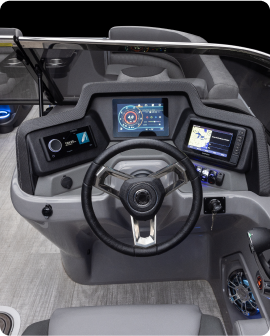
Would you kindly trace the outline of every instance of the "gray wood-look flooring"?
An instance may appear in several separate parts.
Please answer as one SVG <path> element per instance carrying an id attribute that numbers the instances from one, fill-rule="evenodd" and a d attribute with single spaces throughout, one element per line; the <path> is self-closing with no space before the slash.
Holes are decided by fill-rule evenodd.
<path id="1" fill-rule="evenodd" d="M 16 129 L 10 134 L 0 134 L 0 306 L 10 306 L 17 310 L 21 317 L 20 335 L 27 326 L 35 322 L 49 318 L 54 310 L 58 308 L 82 306 L 110 305 L 147 304 L 197 304 L 203 313 L 212 315 L 222 319 L 218 305 L 212 289 L 207 281 L 184 281 L 153 283 L 124 284 L 120 285 L 86 286 L 77 284 L 70 280 L 63 269 L 58 248 L 46 239 L 14 210 L 10 197 L 10 182 L 16 165 L 15 144 Z M 27 119 L 38 117 L 38 107 L 33 107 Z"/>

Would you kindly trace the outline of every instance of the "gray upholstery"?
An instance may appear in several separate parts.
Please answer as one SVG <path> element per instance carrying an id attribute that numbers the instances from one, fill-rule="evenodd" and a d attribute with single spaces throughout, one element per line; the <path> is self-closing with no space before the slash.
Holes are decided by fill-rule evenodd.
<path id="1" fill-rule="evenodd" d="M 194 305 L 129 305 L 127 306 L 102 306 L 73 308 L 57 309 L 52 315 L 49 326 L 49 335 L 200 335 L 200 330 L 206 332 L 210 331 L 209 335 L 214 335 L 211 331 L 211 326 L 206 327 L 207 321 L 219 320 L 213 316 L 211 320 L 204 320 L 204 327 L 201 329 L 201 323 L 202 315 L 198 307 Z M 224 331 L 220 323 L 218 327 L 212 330 L 217 335 L 224 335 Z M 218 322 L 213 324 L 217 326 Z"/>
<path id="2" fill-rule="evenodd" d="M 120 64 L 134 66 L 150 66 L 166 68 L 168 72 L 169 77 L 175 79 L 180 79 L 185 77 L 180 65 L 173 62 L 171 60 L 158 57 L 152 54 L 150 55 L 141 54 L 119 53 L 111 53 L 110 58 L 110 64 Z"/>
<path id="3" fill-rule="evenodd" d="M 213 336 L 220 335 L 226 335 L 225 331 L 220 320 L 217 318 L 213 316 L 209 315 L 205 315 L 203 314 L 201 318 L 199 335 L 215 335 Z"/>
<path id="4" fill-rule="evenodd" d="M 22 79 L 23 78 L 8 78 L 8 76 L 4 73 L 0 73 L 0 95 L 7 95 L 11 92 L 12 92 L 15 87 Z M 4 36 L 7 35 L 18 36 L 22 36 L 22 32 L 18 29 L 14 28 L 0 28 L 0 35 Z M 11 47 L 1 47 L 0 50 L 0 63 L 12 53 L 14 52 L 13 48 Z"/>
<path id="5" fill-rule="evenodd" d="M 269 322 L 264 318 L 259 318 L 261 319 L 244 320 L 240 320 L 235 322 L 233 326 L 233 335 L 247 335 L 245 336 L 252 335 L 265 335 L 269 330 Z"/>
<path id="6" fill-rule="evenodd" d="M 186 78 L 197 78 L 204 79 L 207 85 L 209 99 L 233 99 L 238 97 L 239 90 L 235 81 L 228 71 L 219 57 L 210 55 L 185 55 L 175 54 L 173 58 L 177 61 L 179 65 L 175 64 L 181 71 Z M 121 27 L 113 27 L 109 32 L 109 38 L 119 40 L 161 41 L 174 42 L 208 43 L 203 38 L 183 32 L 159 28 L 128 26 Z M 167 63 L 170 68 L 169 70 L 165 65 L 157 64 L 156 59 L 154 64 L 150 64 L 153 60 L 154 55 L 144 54 L 111 53 L 110 62 L 112 63 L 131 64 L 132 61 L 134 65 L 149 65 L 162 66 L 168 69 L 169 78 L 179 78 L 181 77 L 173 77 L 172 71 L 174 71 L 172 60 L 167 60 Z M 163 59 L 165 55 L 167 57 L 171 55 L 156 54 L 156 58 Z M 179 76 L 179 69 L 175 74 Z"/>
<path id="7" fill-rule="evenodd" d="M 49 324 L 50 320 L 45 320 L 43 321 L 37 322 L 32 324 L 28 327 L 26 329 L 23 333 L 22 336 L 48 336 L 48 334 Z"/>
<path id="8" fill-rule="evenodd" d="M 132 67 L 124 69 L 121 70 L 117 80 L 123 82 L 135 82 L 154 81 L 169 81 L 170 79 L 168 75 L 167 69 L 165 69 L 158 67 L 140 66 L 142 67 Z"/>
<path id="9" fill-rule="evenodd" d="M 18 37 L 18 36 L 22 36 L 22 33 L 19 29 L 15 28 L 0 28 L 0 35 L 10 35 L 14 36 L 14 35 Z"/>

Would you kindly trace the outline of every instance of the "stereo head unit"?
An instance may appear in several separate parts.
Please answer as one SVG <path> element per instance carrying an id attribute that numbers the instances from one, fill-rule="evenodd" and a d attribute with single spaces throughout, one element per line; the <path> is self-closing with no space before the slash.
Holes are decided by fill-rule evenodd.
<path id="1" fill-rule="evenodd" d="M 185 141 L 185 148 L 187 152 L 192 152 L 200 155 L 201 156 L 214 158 L 218 160 L 226 161 L 231 164 L 236 165 L 238 161 L 242 146 L 244 141 L 246 130 L 243 128 L 238 127 L 221 125 L 221 124 L 201 122 L 191 119 L 187 134 Z"/>
<path id="2" fill-rule="evenodd" d="M 95 140 L 91 130 L 90 126 L 86 126 L 77 128 L 64 132 L 48 136 L 40 139 L 41 144 L 47 161 L 51 161 L 60 158 L 69 156 L 69 155 L 84 151 L 88 151 L 90 149 L 96 148 Z"/>

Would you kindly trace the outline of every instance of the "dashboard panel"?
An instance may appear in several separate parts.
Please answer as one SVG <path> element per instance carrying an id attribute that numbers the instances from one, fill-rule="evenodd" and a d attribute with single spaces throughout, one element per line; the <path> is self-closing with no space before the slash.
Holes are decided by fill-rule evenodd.
<path id="1" fill-rule="evenodd" d="M 80 164 L 92 159 L 105 148 L 107 143 L 137 137 L 143 137 L 171 141 L 193 159 L 242 172 L 248 169 L 251 148 L 250 133 L 247 137 L 247 129 L 242 127 L 206 119 L 196 118 L 188 101 L 184 95 L 176 96 L 159 96 L 145 96 L 138 98 L 138 96 L 96 97 L 90 106 L 84 118 L 80 120 L 53 127 L 29 134 L 28 139 L 31 153 L 34 158 L 33 162 L 34 170 L 37 176 L 42 176 L 69 167 L 75 163 Z M 156 125 L 157 129 L 152 124 Z"/>
<path id="2" fill-rule="evenodd" d="M 58 112 L 51 111 L 47 116 L 42 118 L 42 125 L 37 122 L 29 127 L 21 127 L 18 137 L 25 138 L 29 159 L 30 168 L 24 165 L 20 166 L 21 173 L 25 177 L 20 180 L 22 185 L 27 182 L 27 174 L 32 174 L 32 192 L 27 184 L 29 192 L 34 193 L 36 182 L 40 176 L 45 176 L 87 163 L 92 161 L 110 145 L 134 137 L 150 138 L 168 142 L 184 152 L 202 167 L 209 165 L 218 172 L 221 168 L 245 174 L 249 189 L 259 194 L 264 189 L 264 185 L 260 182 L 268 171 L 259 161 L 252 158 L 261 156 L 267 147 L 262 128 L 256 119 L 246 115 L 210 108 L 202 104 L 192 85 L 188 83 L 169 83 L 165 82 L 157 84 L 153 93 L 153 83 L 128 84 L 116 83 L 104 83 L 97 89 L 98 84 L 85 86 L 78 104 L 72 108 L 63 108 Z M 58 157 L 52 158 L 55 149 L 51 141 L 65 137 L 70 134 L 71 140 L 63 142 L 72 150 L 65 149 Z M 148 122 L 150 115 L 155 119 L 161 119 L 158 125 L 163 133 L 158 133 L 151 128 Z M 18 142 L 18 156 L 22 155 L 23 140 Z M 58 144 L 57 150 L 61 147 L 60 152 L 64 146 L 62 141 L 62 147 Z M 88 140 L 83 144 L 82 138 Z M 267 194 L 268 190 L 261 193 Z"/>

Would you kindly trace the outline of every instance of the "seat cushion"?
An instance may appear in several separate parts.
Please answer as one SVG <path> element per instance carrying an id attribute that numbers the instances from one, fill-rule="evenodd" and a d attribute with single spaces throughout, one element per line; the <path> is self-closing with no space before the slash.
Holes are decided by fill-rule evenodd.
<path id="1" fill-rule="evenodd" d="M 246 335 L 244 336 L 253 335 L 266 335 L 269 331 L 269 321 L 264 318 L 259 318 L 261 319 L 244 320 L 240 320 L 235 322 L 233 326 L 233 335 Z"/>
<path id="2" fill-rule="evenodd" d="M 57 309 L 52 315 L 49 326 L 49 335 L 198 335 L 200 327 L 201 313 L 198 307 L 194 305 L 130 305 L 126 306 L 108 306 L 88 307 Z"/>
<path id="3" fill-rule="evenodd" d="M 40 321 L 31 325 L 23 332 L 22 336 L 41 335 L 226 335 L 220 320 L 216 317 L 202 314 L 197 306 L 193 305 L 126 305 L 124 306 L 103 306 L 71 308 L 57 309 L 52 315 L 51 320 Z"/>

